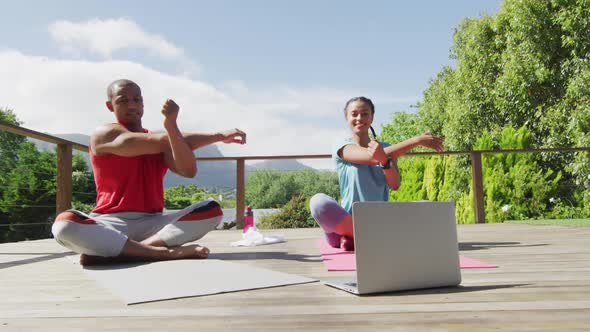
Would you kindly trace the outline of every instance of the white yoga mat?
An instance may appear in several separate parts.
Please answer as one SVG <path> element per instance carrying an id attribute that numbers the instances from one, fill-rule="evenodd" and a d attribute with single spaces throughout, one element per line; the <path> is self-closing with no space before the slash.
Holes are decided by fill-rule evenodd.
<path id="1" fill-rule="evenodd" d="M 317 280 L 290 274 L 212 259 L 203 260 L 184 260 L 164 261 L 148 263 L 134 263 L 83 267 L 84 271 L 102 286 L 118 297 L 127 304 L 133 304 L 163 300 L 216 294 L 313 282 Z"/>

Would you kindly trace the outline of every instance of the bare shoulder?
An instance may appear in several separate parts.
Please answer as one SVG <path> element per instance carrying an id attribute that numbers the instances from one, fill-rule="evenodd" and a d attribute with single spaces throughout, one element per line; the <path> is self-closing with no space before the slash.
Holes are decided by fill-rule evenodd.
<path id="1" fill-rule="evenodd" d="M 123 126 L 119 124 L 106 124 L 96 128 L 92 134 L 90 140 L 91 146 L 94 151 L 96 151 L 97 145 L 108 143 L 114 140 L 120 135 L 129 131 Z"/>
<path id="2" fill-rule="evenodd" d="M 347 155 L 348 155 L 357 151 L 360 149 L 364 149 L 358 145 L 351 142 L 349 143 L 344 143 L 337 151 L 338 156 L 342 159 L 347 160 Z"/>

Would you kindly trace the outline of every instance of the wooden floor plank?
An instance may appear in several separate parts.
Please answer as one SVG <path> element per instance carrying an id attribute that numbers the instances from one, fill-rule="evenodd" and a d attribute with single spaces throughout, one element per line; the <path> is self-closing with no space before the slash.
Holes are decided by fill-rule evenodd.
<path id="1" fill-rule="evenodd" d="M 107 331 L 162 330 L 185 331 L 219 329 L 291 330 L 303 328 L 309 330 L 358 330 L 515 331 L 590 331 L 590 234 L 590 228 L 582 228 L 538 225 L 486 224 L 458 226 L 461 255 L 499 265 L 494 269 L 476 269 L 462 270 L 463 281 L 461 287 L 405 292 L 359 297 L 316 283 L 158 302 L 127 306 L 87 277 L 83 271 L 66 257 L 63 249 L 50 239 L 0 245 L 0 331 L 71 331 L 88 330 Z M 215 231 L 205 237 L 201 243 L 211 248 L 214 258 L 321 279 L 353 275 L 353 272 L 329 272 L 324 269 L 315 241 L 322 235 L 319 229 L 295 229 L 264 232 L 284 235 L 288 242 L 274 245 L 249 248 L 236 248 L 228 245 L 241 237 L 238 231 Z"/>

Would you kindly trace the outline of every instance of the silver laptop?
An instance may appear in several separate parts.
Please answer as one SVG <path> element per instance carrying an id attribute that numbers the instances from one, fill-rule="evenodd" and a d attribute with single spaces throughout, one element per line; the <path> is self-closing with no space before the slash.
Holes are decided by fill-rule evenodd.
<path id="1" fill-rule="evenodd" d="M 354 239 L 356 260 L 356 278 L 352 280 L 327 281 L 326 284 L 358 295 L 375 293 L 459 285 L 461 281 L 454 203 L 450 202 L 358 202 L 353 204 Z"/>

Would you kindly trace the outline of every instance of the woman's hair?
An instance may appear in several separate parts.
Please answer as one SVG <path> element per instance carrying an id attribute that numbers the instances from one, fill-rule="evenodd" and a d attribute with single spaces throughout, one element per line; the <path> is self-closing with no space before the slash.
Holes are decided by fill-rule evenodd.
<path id="1" fill-rule="evenodd" d="M 374 114 L 375 110 L 375 107 L 373 103 L 370 99 L 363 96 L 358 96 L 360 97 L 354 97 L 348 100 L 345 105 L 344 110 L 345 116 L 348 107 L 350 103 L 352 103 L 356 101 L 360 101 L 366 103 L 370 108 L 372 114 Z"/>

